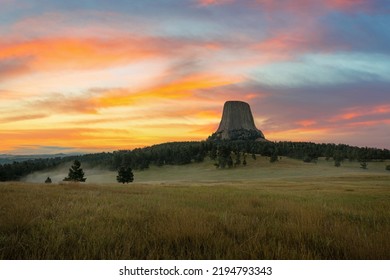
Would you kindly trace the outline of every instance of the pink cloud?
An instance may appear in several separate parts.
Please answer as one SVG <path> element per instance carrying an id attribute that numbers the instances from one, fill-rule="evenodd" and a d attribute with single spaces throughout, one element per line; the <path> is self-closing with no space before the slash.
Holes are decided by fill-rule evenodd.
<path id="1" fill-rule="evenodd" d="M 302 14 L 310 10 L 316 14 L 323 12 L 327 10 L 340 10 L 344 11 L 363 10 L 367 10 L 372 6 L 372 2 L 369 0 L 324 0 L 320 1 L 310 0 L 243 0 L 198 0 L 198 5 L 204 6 L 226 4 L 234 3 L 239 4 L 254 5 L 252 4 L 258 5 L 263 9 L 264 9 L 268 12 L 290 12 Z"/>
<path id="2" fill-rule="evenodd" d="M 317 124 L 317 121 L 313 120 L 309 120 L 311 119 L 307 120 L 302 120 L 295 123 L 299 125 L 299 126 L 308 127 L 313 126 Z"/>
<path id="3" fill-rule="evenodd" d="M 334 9 L 345 10 L 360 8 L 365 8 L 369 7 L 370 3 L 370 1 L 366 0 L 328 0 L 326 1 L 325 1 L 327 6 Z"/>
<path id="4" fill-rule="evenodd" d="M 389 114 L 390 114 L 390 104 L 386 104 L 382 105 L 379 105 L 371 107 L 359 107 L 349 108 L 345 109 L 343 113 L 337 115 L 329 120 L 330 122 L 351 121 L 355 121 L 358 119 L 376 116 L 383 116 Z"/>
<path id="5" fill-rule="evenodd" d="M 197 1 L 200 6 L 204 6 L 217 5 L 230 3 L 234 1 L 235 0 L 199 0 Z"/>

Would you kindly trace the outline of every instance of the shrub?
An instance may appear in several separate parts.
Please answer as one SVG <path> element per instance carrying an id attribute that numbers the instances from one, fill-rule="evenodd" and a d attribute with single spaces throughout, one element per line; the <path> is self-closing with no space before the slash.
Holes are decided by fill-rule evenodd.
<path id="1" fill-rule="evenodd" d="M 134 175 L 131 168 L 129 167 L 121 167 L 118 171 L 117 181 L 120 183 L 124 184 L 125 183 L 133 182 L 134 178 Z"/>
<path id="2" fill-rule="evenodd" d="M 84 176 L 84 172 L 82 168 L 81 169 L 81 165 L 80 161 L 76 160 L 75 160 L 73 164 L 69 170 L 68 177 L 64 178 L 64 181 L 83 182 L 87 181 L 86 180 L 86 178 Z"/>

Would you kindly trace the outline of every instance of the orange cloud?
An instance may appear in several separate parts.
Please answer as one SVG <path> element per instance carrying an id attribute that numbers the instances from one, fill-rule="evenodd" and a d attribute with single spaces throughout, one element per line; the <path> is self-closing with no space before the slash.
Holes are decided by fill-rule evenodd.
<path id="1" fill-rule="evenodd" d="M 136 129 L 140 131 L 140 138 L 144 139 L 147 143 L 151 144 L 155 144 L 162 143 L 168 141 L 181 141 L 204 140 L 215 131 L 218 125 L 214 123 L 212 124 L 208 123 L 202 124 L 196 124 L 189 122 L 185 122 L 182 117 L 181 119 L 173 119 L 169 122 L 162 124 L 157 122 L 141 125 L 143 126 Z"/>
<path id="2" fill-rule="evenodd" d="M 71 97 L 66 95 L 53 93 L 51 97 L 33 102 L 30 102 L 34 108 L 40 108 L 53 113 L 73 113 L 94 114 L 98 114 L 98 105 L 93 98 L 91 94 L 88 93 L 80 96 L 75 96 Z"/>
<path id="3" fill-rule="evenodd" d="M 196 116 L 202 119 L 220 119 L 221 117 L 221 113 L 218 111 L 199 111 L 195 112 Z"/>
<path id="4" fill-rule="evenodd" d="M 70 117 L 76 114 L 82 114 L 84 115 L 79 121 L 70 120 L 72 124 L 92 124 L 97 125 L 107 123 L 122 123 L 131 120 L 149 120 L 153 119 L 187 117 L 202 120 L 220 117 L 218 112 L 221 102 L 216 99 L 210 99 L 198 94 L 205 90 L 211 90 L 240 82 L 240 79 L 214 75 L 200 74 L 193 74 L 169 82 L 165 82 L 140 91 L 132 91 L 127 88 L 99 89 L 92 89 L 76 96 L 54 93 L 47 97 L 19 104 L 21 110 L 45 112 L 41 114 L 47 116 L 52 116 L 52 120 L 63 118 L 61 115 Z M 114 107 L 128 107 L 129 115 L 125 118 L 115 111 Z M 4 112 L 8 115 L 7 120 L 11 120 L 15 121 L 24 117 L 13 116 L 11 111 Z M 106 115 L 108 109 L 111 115 Z M 255 98 L 251 94 L 248 98 Z M 119 114 L 116 117 L 112 114 Z"/>
<path id="5" fill-rule="evenodd" d="M 307 127 L 308 128 L 299 128 L 287 130 L 267 130 L 263 131 L 267 139 L 275 141 L 316 141 L 316 140 L 326 138 L 325 136 L 329 135 L 330 131 L 329 127 L 315 127 L 311 128 Z"/>
<path id="6" fill-rule="evenodd" d="M 3 101 L 8 101 L 13 100 L 11 101 L 18 100 L 19 100 L 23 98 L 30 97 L 31 95 L 31 93 L 24 93 L 12 90 L 4 90 L 0 89 L 0 100 L 3 104 L 5 102 Z"/>
<path id="7" fill-rule="evenodd" d="M 0 118 L 0 123 L 5 123 L 21 121 L 31 120 L 44 118 L 48 116 L 47 114 L 40 113 L 38 114 L 34 114 L 18 115 L 2 118 Z"/>
<path id="8" fill-rule="evenodd" d="M 198 137 L 198 140 L 204 140 L 218 129 L 219 122 L 214 122 L 216 123 L 212 123 L 205 125 L 199 126 L 199 127 L 195 129 L 190 131 L 190 134 Z"/>
<path id="9" fill-rule="evenodd" d="M 163 118 L 171 119 L 175 120 L 180 119 L 184 120 L 193 119 L 197 120 L 197 122 L 205 122 L 203 121 L 209 122 L 210 119 L 215 120 L 215 119 L 219 120 L 221 117 L 220 107 L 213 111 L 211 110 L 203 110 L 199 106 L 199 104 L 195 105 L 197 106 L 187 105 L 185 109 L 181 107 L 173 107 L 168 105 L 162 106 L 160 110 L 153 110 L 145 113 L 141 116 L 137 115 L 135 116 L 131 116 L 131 120 L 146 119 L 151 120 L 155 119 L 157 123 Z M 193 100 L 189 101 L 182 100 L 182 103 L 193 103 Z M 198 101 L 203 103 L 203 101 Z"/>
<path id="10" fill-rule="evenodd" d="M 93 38 L 46 38 L 10 43 L 3 40 L 0 44 L 0 61 L 13 60 L 18 60 L 19 64 L 9 70 L 10 74 L 13 71 L 20 71 L 19 68 L 27 68 L 32 71 L 57 69 L 61 70 L 66 69 L 80 69 L 103 68 L 109 66 L 123 65 L 129 63 L 163 55 L 171 52 L 172 46 L 176 43 L 150 38 L 138 37 L 127 38 L 127 37 L 122 38 L 101 39 Z M 25 63 L 20 66 L 21 62 Z"/>
<path id="11" fill-rule="evenodd" d="M 107 107 L 131 105 L 142 100 L 147 101 L 159 99 L 180 99 L 192 97 L 194 96 L 195 91 L 219 87 L 236 83 L 241 80 L 237 79 L 216 76 L 212 76 L 201 74 L 189 76 L 177 80 L 160 85 L 147 90 L 132 93 L 128 90 L 118 89 L 108 90 L 100 97 L 95 100 L 96 104 L 101 107 Z"/>
<path id="12" fill-rule="evenodd" d="M 2 146 L 0 147 L 0 151 L 9 151 L 14 149 L 19 146 L 24 146 L 26 143 L 26 139 L 28 139 L 28 145 L 37 146 L 44 144 L 46 146 L 60 146 L 67 147 L 71 146 L 77 148 L 84 148 L 88 149 L 92 147 L 98 147 L 106 149 L 110 148 L 115 149 L 118 147 L 128 147 L 131 145 L 132 141 L 131 133 L 126 130 L 110 129 L 93 129 L 85 127 L 79 128 L 55 129 L 38 129 L 34 130 L 30 129 L 20 130 L 2 130 L 0 133 L 0 139 L 2 139 Z M 138 139 L 133 142 L 139 144 Z"/>
<path id="13" fill-rule="evenodd" d="M 150 126 L 164 128 L 168 127 L 170 128 L 174 125 L 190 125 L 190 126 L 207 124 L 211 121 L 219 121 L 221 114 L 219 106 L 215 111 L 211 110 L 203 110 L 198 104 L 193 107 L 190 105 L 184 109 L 185 104 L 192 103 L 192 101 L 188 102 L 183 100 L 177 104 L 183 104 L 179 106 L 172 106 L 170 103 L 164 104 L 159 103 L 158 109 L 149 107 L 143 108 L 138 106 L 125 116 L 108 117 L 104 115 L 95 115 L 90 118 L 75 121 L 71 121 L 71 125 L 92 126 L 104 127 L 121 126 L 128 126 L 130 122 L 132 127 L 138 129 L 144 129 Z"/>

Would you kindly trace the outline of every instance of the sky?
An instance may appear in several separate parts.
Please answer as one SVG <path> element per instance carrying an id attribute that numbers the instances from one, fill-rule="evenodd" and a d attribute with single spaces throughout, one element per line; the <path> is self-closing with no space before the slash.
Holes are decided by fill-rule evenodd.
<path id="1" fill-rule="evenodd" d="M 204 140 L 216 130 L 220 121 L 224 102 L 230 100 L 241 100 L 250 104 L 258 128 L 272 141 L 307 141 L 319 143 L 340 143 L 390 149 L 390 0 L 139 0 L 126 1 L 82 0 L 55 1 L 51 0 L 0 0 L 0 154 L 30 154 L 109 151 L 147 146 L 170 141 Z"/>

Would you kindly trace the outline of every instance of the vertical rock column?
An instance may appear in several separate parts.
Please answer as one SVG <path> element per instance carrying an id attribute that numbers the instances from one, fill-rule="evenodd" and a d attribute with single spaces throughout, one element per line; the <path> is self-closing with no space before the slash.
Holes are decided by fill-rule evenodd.
<path id="1" fill-rule="evenodd" d="M 221 122 L 217 131 L 213 134 L 212 138 L 217 139 L 238 140 L 236 139 L 245 140 L 264 140 L 265 138 L 262 132 L 256 128 L 251 110 L 249 104 L 245 102 L 239 101 L 227 101 L 224 105 L 223 113 Z"/>

